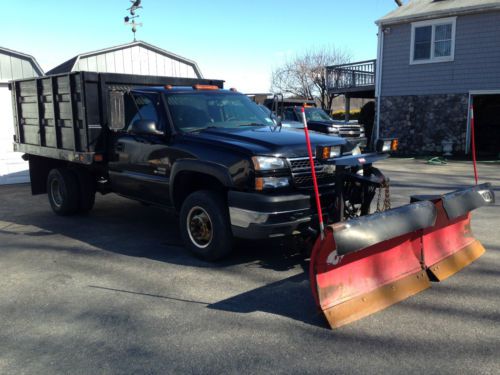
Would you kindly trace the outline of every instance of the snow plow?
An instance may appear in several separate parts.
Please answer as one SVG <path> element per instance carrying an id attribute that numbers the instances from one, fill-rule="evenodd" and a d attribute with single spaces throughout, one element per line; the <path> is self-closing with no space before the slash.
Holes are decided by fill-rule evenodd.
<path id="1" fill-rule="evenodd" d="M 457 272 L 481 256 L 486 251 L 471 231 L 471 211 L 482 206 L 493 204 L 496 198 L 489 184 L 481 184 L 440 195 L 413 195 L 409 204 L 403 206 L 334 223 L 324 227 L 322 215 L 318 215 L 320 232 L 311 253 L 309 275 L 312 292 L 315 302 L 332 329 L 360 319 L 388 307 L 430 287 L 432 281 L 441 281 Z M 318 213 L 322 211 L 316 182 L 314 186 Z M 307 124 L 304 117 L 304 130 L 308 139 Z M 308 145 L 310 160 L 312 164 L 312 148 Z M 312 168 L 313 181 L 315 176 Z"/>
<path id="2" fill-rule="evenodd" d="M 470 211 L 481 206 L 494 203 L 494 195 L 488 183 L 448 193 L 442 196 L 422 196 L 412 197 L 412 204 L 326 226 L 324 239 L 318 239 L 312 251 L 310 265 L 310 279 L 314 299 L 333 329 L 359 319 L 405 299 L 429 287 L 431 281 L 441 281 L 457 272 L 481 256 L 485 250 L 472 233 L 470 225 L 471 215 Z"/>

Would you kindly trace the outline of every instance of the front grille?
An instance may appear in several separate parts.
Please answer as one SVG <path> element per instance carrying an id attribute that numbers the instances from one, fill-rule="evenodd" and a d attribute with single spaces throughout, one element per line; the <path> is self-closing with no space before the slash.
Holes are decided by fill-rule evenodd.
<path id="1" fill-rule="evenodd" d="M 308 188 L 313 186 L 311 170 L 310 165 L 309 158 L 296 158 L 292 159 L 288 159 L 291 169 L 292 174 L 293 182 L 296 187 L 303 188 Z M 319 186 L 320 185 L 330 184 L 334 182 L 334 177 L 333 173 L 327 171 L 327 166 L 322 164 L 314 158 L 316 175 Z"/>
<path id="2" fill-rule="evenodd" d="M 338 128 L 339 130 L 339 135 L 345 137 L 356 137 L 356 138 L 361 136 L 361 127 L 356 125 L 352 125 L 350 126 L 342 126 Z"/>
<path id="3" fill-rule="evenodd" d="M 287 159 L 289 160 L 292 171 L 292 173 L 301 172 L 305 172 L 310 171 L 310 162 L 309 158 L 297 158 L 293 159 Z M 322 165 L 314 158 L 315 167 L 316 171 L 321 170 L 323 169 L 323 165 Z"/>

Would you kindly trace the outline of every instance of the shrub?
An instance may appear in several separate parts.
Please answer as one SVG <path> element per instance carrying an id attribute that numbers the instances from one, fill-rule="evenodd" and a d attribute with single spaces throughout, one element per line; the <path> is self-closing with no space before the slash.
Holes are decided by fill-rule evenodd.
<path id="1" fill-rule="evenodd" d="M 343 120 L 345 117 L 345 111 L 343 110 L 338 110 L 331 112 L 331 117 L 336 120 Z M 350 120 L 358 120 L 359 118 L 360 113 L 360 109 L 354 109 L 350 111 Z"/>

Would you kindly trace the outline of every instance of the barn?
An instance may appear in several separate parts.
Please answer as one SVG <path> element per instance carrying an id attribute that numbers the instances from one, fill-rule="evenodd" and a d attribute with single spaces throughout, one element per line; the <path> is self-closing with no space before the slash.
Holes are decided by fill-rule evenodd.
<path id="1" fill-rule="evenodd" d="M 21 154 L 13 152 L 13 144 L 14 126 L 12 116 L 12 104 L 11 95 L 7 85 L 9 80 L 27 78 L 42 76 L 43 72 L 41 68 L 33 57 L 27 54 L 0 47 L 0 184 L 20 183 L 29 181 L 28 167 L 26 162 L 21 158 Z"/>
<path id="2" fill-rule="evenodd" d="M 197 65 L 194 61 L 190 60 L 142 41 L 134 42 L 105 49 L 81 54 L 74 57 L 47 72 L 47 75 L 52 74 L 68 73 L 74 71 L 85 71 L 132 74 L 158 76 L 165 76 L 195 78 L 203 78 L 201 73 Z"/>
<path id="3" fill-rule="evenodd" d="M 48 71 L 46 75 L 68 73 L 74 71 L 85 71 L 132 74 L 156 76 L 165 76 L 195 78 L 203 78 L 202 73 L 195 62 L 142 41 L 135 42 L 77 55 Z M 22 160 L 20 154 L 12 151 L 13 136 L 14 132 L 12 117 L 12 106 L 10 93 L 7 82 L 12 79 L 29 78 L 43 75 L 43 71 L 31 56 L 0 47 L 0 104 L 1 108 L 0 139 L 0 184 L 28 182 L 29 178 L 27 163 Z"/>

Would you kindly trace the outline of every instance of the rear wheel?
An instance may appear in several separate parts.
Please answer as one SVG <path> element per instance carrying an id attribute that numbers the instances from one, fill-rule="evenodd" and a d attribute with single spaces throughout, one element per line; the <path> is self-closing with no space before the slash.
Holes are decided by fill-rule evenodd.
<path id="1" fill-rule="evenodd" d="M 54 212 L 59 215 L 70 215 L 75 213 L 78 209 L 79 195 L 79 191 L 77 177 L 72 171 L 62 168 L 57 168 L 50 171 L 47 178 L 47 189 L 49 202 Z"/>
<path id="2" fill-rule="evenodd" d="M 218 193 L 211 191 L 203 190 L 194 192 L 188 196 L 181 207 L 180 218 L 180 225 L 182 238 L 187 248 L 196 255 L 206 260 L 218 260 L 231 252 L 233 244 L 233 239 L 227 210 L 227 206 L 222 196 Z"/>

